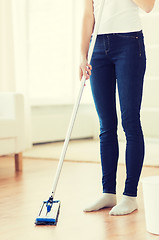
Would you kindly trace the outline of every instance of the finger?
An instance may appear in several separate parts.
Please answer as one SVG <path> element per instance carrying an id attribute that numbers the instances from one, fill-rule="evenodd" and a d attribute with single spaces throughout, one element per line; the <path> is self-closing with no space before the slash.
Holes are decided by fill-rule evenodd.
<path id="1" fill-rule="evenodd" d="M 87 66 L 83 67 L 81 69 L 82 72 L 81 77 L 82 79 L 83 75 L 86 79 L 86 80 L 90 78 L 91 73 L 91 69 L 90 71 Z"/>
<path id="2" fill-rule="evenodd" d="M 89 69 L 92 70 L 92 65 L 89 65 Z"/>
<path id="3" fill-rule="evenodd" d="M 91 65 L 87 65 L 87 70 L 90 74 L 91 73 L 92 67 Z"/>
<path id="4" fill-rule="evenodd" d="M 90 70 L 92 70 L 92 66 L 89 64 L 87 65 Z"/>
<path id="5" fill-rule="evenodd" d="M 91 75 L 91 71 L 86 65 L 85 70 L 86 74 Z"/>
<path id="6" fill-rule="evenodd" d="M 88 69 L 87 72 L 88 75 L 91 75 L 91 70 Z"/>
<path id="7" fill-rule="evenodd" d="M 90 75 L 87 74 L 86 79 L 87 81 L 90 77 Z"/>
<path id="8" fill-rule="evenodd" d="M 84 69 L 83 74 L 86 79 L 88 75 L 87 73 L 87 70 L 85 70 Z"/>

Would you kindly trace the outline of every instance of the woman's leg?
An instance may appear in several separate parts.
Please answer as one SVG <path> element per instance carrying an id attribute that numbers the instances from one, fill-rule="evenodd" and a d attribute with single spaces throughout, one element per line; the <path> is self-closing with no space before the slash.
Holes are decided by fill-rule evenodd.
<path id="1" fill-rule="evenodd" d="M 140 176 L 143 164 L 144 156 L 144 139 L 141 125 L 140 120 L 140 111 L 142 96 L 144 74 L 145 72 L 146 62 L 143 38 L 142 34 L 139 34 L 137 39 L 131 39 L 127 40 L 128 47 L 127 51 L 123 52 L 122 58 L 119 58 L 116 64 L 116 71 L 120 103 L 121 110 L 122 124 L 126 137 L 127 144 L 126 145 L 126 164 L 127 176 L 125 184 L 125 189 L 123 195 L 125 195 L 122 200 L 120 204 L 115 207 L 110 213 L 114 215 L 118 215 L 130 213 L 137 208 L 136 200 L 135 198 L 137 195 L 137 189 Z M 126 40 L 124 44 L 126 45 Z"/>
<path id="2" fill-rule="evenodd" d="M 91 87 L 92 93 L 99 119 L 100 125 L 100 150 L 101 158 L 102 172 L 103 196 L 98 201 L 94 203 L 90 206 L 84 210 L 87 211 L 97 210 L 104 207 L 113 207 L 116 203 L 116 196 L 115 198 L 116 190 L 116 174 L 118 158 L 118 151 L 117 128 L 116 100 L 116 96 L 115 92 L 116 86 L 115 65 L 107 58 L 105 52 L 104 54 L 98 53 L 98 40 L 91 63 L 92 67 L 92 74 L 90 80 Z M 101 48 L 101 43 L 99 48 Z"/>
<path id="3" fill-rule="evenodd" d="M 96 66 L 92 71 L 92 75 L 90 80 L 92 92 L 95 104 L 99 119 L 100 125 L 100 150 L 102 169 L 102 175 L 103 193 L 109 193 L 116 194 L 116 175 L 118 156 L 118 151 L 117 128 L 117 117 L 116 113 L 115 92 L 116 81 L 114 65 L 110 63 L 105 63 L 105 65 L 98 67 L 94 60 L 92 64 Z"/>

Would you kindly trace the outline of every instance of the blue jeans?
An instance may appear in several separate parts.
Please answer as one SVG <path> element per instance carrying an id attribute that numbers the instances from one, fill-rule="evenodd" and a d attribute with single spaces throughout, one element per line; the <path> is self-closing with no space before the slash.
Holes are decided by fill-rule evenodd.
<path id="1" fill-rule="evenodd" d="M 92 93 L 99 119 L 100 127 L 100 148 L 102 171 L 102 176 L 103 192 L 116 194 L 116 175 L 119 151 L 118 147 L 117 124 L 116 101 L 116 84 L 118 88 L 121 115 L 122 121 L 122 125 L 126 138 L 126 169 L 127 175 L 125 185 L 124 195 L 136 197 L 138 184 L 142 168 L 144 157 L 144 139 L 140 119 L 140 110 L 142 98 L 143 86 L 143 82 L 146 66 L 146 61 L 144 39 L 142 31 L 137 32 L 106 34 L 98 35 L 91 61 L 92 69 L 92 74 L 90 78 L 90 81 Z"/>

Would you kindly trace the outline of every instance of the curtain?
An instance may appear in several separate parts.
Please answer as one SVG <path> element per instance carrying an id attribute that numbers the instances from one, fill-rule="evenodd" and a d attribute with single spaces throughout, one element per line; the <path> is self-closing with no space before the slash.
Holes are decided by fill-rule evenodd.
<path id="1" fill-rule="evenodd" d="M 31 147 L 31 127 L 30 114 L 29 91 L 29 85 L 27 63 L 27 40 L 26 42 L 27 37 L 26 10 L 27 4 L 27 0 L 0 0 L 0 91 L 7 92 L 18 92 L 24 94 L 24 99 L 25 107 L 24 105 L 25 113 L 25 147 L 26 149 Z"/>
<path id="2" fill-rule="evenodd" d="M 0 91 L 15 91 L 15 77 L 14 66 L 13 41 L 12 22 L 12 16 L 11 1 L 9 0 L 0 0 Z"/>

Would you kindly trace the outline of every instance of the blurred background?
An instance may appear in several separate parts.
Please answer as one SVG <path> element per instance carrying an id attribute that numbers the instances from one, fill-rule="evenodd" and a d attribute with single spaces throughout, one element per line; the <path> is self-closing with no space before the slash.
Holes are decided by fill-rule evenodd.
<path id="1" fill-rule="evenodd" d="M 83 10 L 83 1 L 75 0 L 60 1 L 52 0 L 0 0 L 0 92 L 18 92 L 24 94 L 25 134 L 25 150 L 30 149 L 33 144 L 57 141 L 64 139 L 72 110 L 80 85 L 78 70 L 79 66 L 79 61 L 81 33 L 81 26 Z M 155 7 L 151 13 L 147 14 L 141 10 L 140 13 L 142 21 L 145 40 L 147 59 L 147 68 L 145 77 L 144 92 L 141 115 L 143 128 L 146 139 L 150 139 L 157 142 L 159 138 L 159 96 L 158 92 L 159 86 L 159 67 L 158 63 L 159 49 L 159 1 L 156 1 Z M 99 131 L 99 125 L 90 90 L 89 81 L 87 81 L 87 85 L 84 90 L 82 100 L 76 122 L 72 135 L 72 139 L 78 139 L 89 138 L 98 139 Z M 119 126 L 119 138 L 122 142 L 125 137 L 120 124 L 120 111 L 118 102 Z"/>

